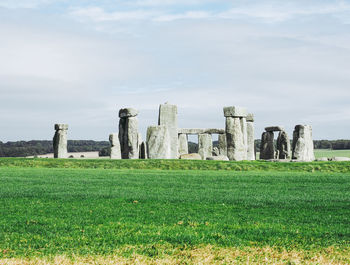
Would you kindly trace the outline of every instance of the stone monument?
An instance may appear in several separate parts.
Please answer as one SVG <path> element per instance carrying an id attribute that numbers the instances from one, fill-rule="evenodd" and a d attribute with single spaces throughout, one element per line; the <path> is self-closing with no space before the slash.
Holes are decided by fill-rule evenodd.
<path id="1" fill-rule="evenodd" d="M 160 125 L 158 126 L 149 126 L 147 130 L 147 150 L 148 158 L 151 159 L 168 159 L 172 158 L 171 155 L 170 137 L 168 129 L 168 127 L 164 125 Z"/>
<path id="2" fill-rule="evenodd" d="M 293 149 L 292 158 L 299 161 L 303 161 L 307 162 L 315 160 L 314 152 L 314 148 L 312 136 L 312 127 L 309 125 L 296 125 L 293 134 Z"/>
<path id="3" fill-rule="evenodd" d="M 121 157 L 124 159 L 139 159 L 139 145 L 138 120 L 137 118 L 138 112 L 136 109 L 130 108 L 123 108 L 125 109 L 120 109 L 119 114 L 120 121 L 119 122 L 119 138 L 121 150 Z"/>
<path id="4" fill-rule="evenodd" d="M 119 139 L 119 137 L 117 133 L 114 133 L 109 135 L 109 139 L 111 146 L 110 158 L 113 159 L 121 159 L 121 149 Z"/>
<path id="5" fill-rule="evenodd" d="M 166 103 L 160 105 L 159 110 L 158 125 L 163 125 L 167 128 L 169 135 L 170 146 L 171 150 L 170 157 L 171 159 L 175 159 L 179 158 L 178 147 L 178 129 L 177 106 Z"/>
<path id="6" fill-rule="evenodd" d="M 68 157 L 67 144 L 67 135 L 68 125 L 66 124 L 55 124 L 54 129 L 55 127 L 55 134 L 53 138 L 53 144 L 54 154 L 54 158 L 66 158 Z"/>

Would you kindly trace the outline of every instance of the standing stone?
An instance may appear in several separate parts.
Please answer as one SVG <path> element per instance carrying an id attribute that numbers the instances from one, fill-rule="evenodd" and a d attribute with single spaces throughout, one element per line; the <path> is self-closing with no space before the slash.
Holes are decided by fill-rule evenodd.
<path id="1" fill-rule="evenodd" d="M 188 152 L 188 139 L 187 134 L 179 134 L 178 145 L 178 151 L 180 156 L 184 154 L 188 154 L 189 150 Z"/>
<path id="2" fill-rule="evenodd" d="M 226 118 L 226 129 L 225 127 L 226 132 L 227 154 L 230 160 L 234 160 L 238 161 L 247 159 L 247 131 L 246 122 L 247 112 L 245 108 L 237 107 L 233 106 L 231 107 L 224 107 L 224 115 Z"/>
<path id="3" fill-rule="evenodd" d="M 119 137 L 117 133 L 112 133 L 114 134 L 110 134 L 109 139 L 111 146 L 110 158 L 113 159 L 121 159 L 121 150 L 120 146 Z"/>
<path id="4" fill-rule="evenodd" d="M 260 150 L 260 159 L 268 160 L 270 159 L 274 159 L 275 157 L 274 138 L 274 133 L 271 131 L 267 132 L 264 132 L 262 135 Z"/>
<path id="5" fill-rule="evenodd" d="M 168 127 L 167 127 L 163 125 L 158 125 L 160 126 L 152 126 L 148 127 L 147 132 L 147 148 L 148 158 L 151 159 L 170 159 L 171 157 L 171 153 L 170 138 L 168 130 Z"/>
<path id="6" fill-rule="evenodd" d="M 141 142 L 139 149 L 139 158 L 142 159 L 146 159 L 148 158 L 147 153 L 147 147 L 145 142 Z"/>
<path id="7" fill-rule="evenodd" d="M 126 108 L 119 111 L 120 122 L 119 120 L 119 138 L 121 149 L 121 155 L 123 159 L 139 159 L 139 140 L 138 125 L 138 121 L 137 117 L 138 111 L 134 109 L 130 108 Z"/>
<path id="8" fill-rule="evenodd" d="M 248 114 L 247 119 L 247 160 L 255 160 L 256 158 L 255 146 L 254 127 L 254 115 L 252 114 Z"/>
<path id="9" fill-rule="evenodd" d="M 55 127 L 55 134 L 53 138 L 53 144 L 54 154 L 54 158 L 66 158 L 68 157 L 67 144 L 67 135 L 68 125 L 66 124 L 55 124 L 54 129 Z"/>
<path id="10" fill-rule="evenodd" d="M 297 160 L 300 161 L 306 161 L 306 162 L 315 160 L 314 151 L 313 141 L 312 136 L 312 127 L 309 125 L 296 125 L 293 134 L 293 151 L 292 158 Z"/>
<path id="11" fill-rule="evenodd" d="M 286 159 L 290 158 L 290 141 L 288 135 L 285 131 L 280 131 L 278 136 L 277 141 L 278 159 Z"/>
<path id="12" fill-rule="evenodd" d="M 219 154 L 222 155 L 227 156 L 227 147 L 226 138 L 226 134 L 219 134 L 218 137 L 218 142 Z"/>
<path id="13" fill-rule="evenodd" d="M 211 157 L 212 155 L 213 149 L 212 136 L 209 134 L 199 134 L 198 139 L 198 152 L 203 160 L 206 160 L 207 157 Z"/>
<path id="14" fill-rule="evenodd" d="M 169 137 L 171 151 L 171 155 L 170 158 L 172 159 L 176 159 L 179 157 L 178 150 L 178 127 L 177 110 L 177 106 L 166 103 L 165 104 L 161 104 L 159 108 L 159 112 L 158 125 L 163 125 L 167 127 L 169 133 L 170 139 Z"/>

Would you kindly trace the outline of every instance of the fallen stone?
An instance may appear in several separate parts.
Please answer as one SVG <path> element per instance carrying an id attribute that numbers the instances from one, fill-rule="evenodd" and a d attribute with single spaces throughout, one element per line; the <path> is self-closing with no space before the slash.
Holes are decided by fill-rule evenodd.
<path id="1" fill-rule="evenodd" d="M 201 155 L 197 153 L 193 153 L 189 154 L 184 154 L 180 156 L 180 159 L 191 160 L 202 160 Z"/>
<path id="2" fill-rule="evenodd" d="M 136 117 L 138 115 L 139 111 L 133 108 L 123 108 L 125 109 L 120 109 L 119 112 L 119 118 L 123 118 Z"/>
<path id="3" fill-rule="evenodd" d="M 332 161 L 340 161 L 338 162 L 343 161 L 350 161 L 350 158 L 348 157 L 333 157 L 329 160 Z"/>
<path id="4" fill-rule="evenodd" d="M 227 156 L 223 155 L 218 155 L 220 156 L 211 156 L 206 158 L 206 160 L 210 160 L 223 161 L 229 161 L 229 158 Z"/>
<path id="5" fill-rule="evenodd" d="M 224 107 L 224 116 L 227 117 L 245 117 L 247 116 L 247 112 L 246 108 L 235 106 L 230 106 L 228 107 Z"/>
<path id="6" fill-rule="evenodd" d="M 148 127 L 147 132 L 147 148 L 148 158 L 151 159 L 171 159 L 171 155 L 170 138 L 169 134 L 168 129 L 165 125 L 160 125 L 158 126 L 152 126 Z"/>
<path id="7" fill-rule="evenodd" d="M 320 157 L 322 158 L 318 158 L 314 161 L 328 161 L 330 160 L 326 157 Z"/>
<path id="8" fill-rule="evenodd" d="M 267 127 L 266 126 L 265 131 L 269 132 L 278 131 L 285 131 L 283 127 L 281 126 L 269 126 L 271 127 Z"/>

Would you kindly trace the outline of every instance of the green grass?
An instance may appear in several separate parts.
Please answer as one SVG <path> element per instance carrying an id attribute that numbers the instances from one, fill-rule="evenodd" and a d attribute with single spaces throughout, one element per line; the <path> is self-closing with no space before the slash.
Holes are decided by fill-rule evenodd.
<path id="1" fill-rule="evenodd" d="M 115 253 L 122 248 L 126 249 L 124 255 L 128 255 L 128 251 L 135 251 L 151 257 L 160 255 L 161 251 L 169 254 L 176 248 L 184 249 L 210 245 L 225 247 L 269 246 L 291 250 L 315 250 L 329 247 L 346 248 L 350 243 L 350 172 L 347 163 L 310 163 L 312 167 L 325 172 L 301 172 L 307 166 L 301 163 L 269 163 L 265 162 L 219 163 L 184 161 L 183 167 L 195 166 L 205 170 L 166 170 L 104 169 L 104 167 L 148 167 L 165 168 L 180 167 L 177 161 L 111 161 L 42 160 L 0 159 L 0 258 L 66 255 L 107 255 Z M 255 170 L 244 172 L 228 170 L 239 167 Z M 129 250 L 124 246 L 135 246 L 137 250 Z M 277 170 L 275 165 L 280 165 L 285 172 Z M 220 165 L 225 170 L 215 170 Z M 27 161 L 29 167 L 23 167 Z M 266 164 L 268 171 L 263 171 Z"/>
<path id="2" fill-rule="evenodd" d="M 332 157 L 350 157 L 350 150 L 339 150 L 321 149 L 316 149 L 315 152 L 315 156 L 316 158 L 325 157 L 331 158 Z"/>

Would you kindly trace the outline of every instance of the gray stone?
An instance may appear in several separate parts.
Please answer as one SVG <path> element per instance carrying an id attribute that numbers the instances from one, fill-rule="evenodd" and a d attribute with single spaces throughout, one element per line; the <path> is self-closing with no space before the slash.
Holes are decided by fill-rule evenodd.
<path id="1" fill-rule="evenodd" d="M 147 148 L 148 158 L 151 159 L 168 159 L 172 158 L 171 153 L 170 138 L 169 134 L 168 127 L 164 125 L 161 125 L 157 126 L 152 126 L 148 127 L 147 132 Z"/>
<path id="2" fill-rule="evenodd" d="M 202 129 L 196 128 L 180 128 L 182 129 L 178 129 L 178 134 L 190 134 L 194 135 L 199 134 L 225 134 L 225 129 L 211 128 L 206 128 Z"/>
<path id="3" fill-rule="evenodd" d="M 120 109 L 119 112 L 119 118 L 123 118 L 136 117 L 138 115 L 139 111 L 133 108 L 123 108 L 125 109 Z"/>
<path id="4" fill-rule="evenodd" d="M 247 159 L 247 147 L 244 143 L 244 135 L 243 133 L 241 120 L 240 118 L 232 117 L 226 117 L 226 134 L 227 152 L 227 156 L 228 156 L 230 160 L 234 160 L 238 161 Z"/>
<path id="5" fill-rule="evenodd" d="M 326 157 L 320 157 L 322 158 L 317 158 L 316 161 L 328 161 L 330 160 Z"/>
<path id="6" fill-rule="evenodd" d="M 179 137 L 178 142 L 179 146 L 178 151 L 180 156 L 184 154 L 188 154 L 189 150 L 188 152 L 188 139 L 187 134 L 179 134 Z"/>
<path id="7" fill-rule="evenodd" d="M 201 156 L 204 161 L 206 158 L 207 157 L 212 156 L 213 146 L 212 140 L 212 136 L 209 134 L 199 134 L 198 139 L 198 152 Z"/>
<path id="8" fill-rule="evenodd" d="M 66 124 L 55 124 L 54 128 L 56 129 L 55 134 L 53 138 L 53 144 L 54 154 L 54 158 L 66 158 L 68 157 L 67 144 L 67 135 L 68 125 Z"/>
<path id="9" fill-rule="evenodd" d="M 262 135 L 260 150 L 260 159 L 266 160 L 275 159 L 274 137 L 274 133 L 272 132 L 264 132 Z"/>
<path id="10" fill-rule="evenodd" d="M 159 108 L 159 112 L 158 125 L 163 125 L 167 127 L 169 135 L 170 146 L 171 150 L 171 154 L 170 158 L 175 159 L 179 158 L 178 157 L 178 125 L 177 110 L 177 106 L 166 103 L 167 104 L 161 104 Z"/>
<path id="11" fill-rule="evenodd" d="M 139 149 L 139 158 L 142 159 L 146 159 L 148 158 L 147 151 L 147 146 L 145 142 L 141 142 Z"/>
<path id="12" fill-rule="evenodd" d="M 254 123 L 252 122 L 247 122 L 247 160 L 256 160 L 255 144 L 254 129 Z"/>
<path id="13" fill-rule="evenodd" d="M 266 126 L 265 131 L 269 132 L 280 131 L 285 131 L 283 127 L 281 126 L 269 126 L 271 127 L 267 127 Z"/>
<path id="14" fill-rule="evenodd" d="M 296 125 L 293 134 L 293 148 L 292 158 L 299 161 L 303 161 L 307 162 L 315 160 L 314 151 L 313 141 L 312 136 L 312 127 L 309 125 Z"/>
<path id="15" fill-rule="evenodd" d="M 210 160 L 223 161 L 229 161 L 229 158 L 227 156 L 223 155 L 218 155 L 220 156 L 215 156 L 207 157 L 206 160 Z"/>
<path id="16" fill-rule="evenodd" d="M 109 135 L 109 139 L 111 146 L 110 158 L 113 159 L 121 159 L 121 150 L 120 146 L 119 137 L 117 133 L 114 133 Z"/>
<path id="17" fill-rule="evenodd" d="M 333 157 L 329 160 L 332 161 L 340 161 L 338 162 L 343 161 L 350 161 L 350 158 L 348 157 Z"/>
<path id="18" fill-rule="evenodd" d="M 123 159 L 138 159 L 139 157 L 139 144 L 138 121 L 137 117 L 130 117 L 126 118 L 121 118 L 119 122 L 119 138 L 121 149 L 121 155 Z"/>
<path id="19" fill-rule="evenodd" d="M 219 148 L 217 147 L 213 147 L 213 150 L 212 155 L 215 156 L 219 156 L 220 154 Z"/>
<path id="20" fill-rule="evenodd" d="M 200 154 L 196 153 L 192 153 L 190 154 L 184 154 L 180 156 L 180 159 L 189 160 L 200 160 L 202 159 Z"/>
<path id="21" fill-rule="evenodd" d="M 248 113 L 246 118 L 247 122 L 254 122 L 254 114 L 250 113 Z"/>
<path id="22" fill-rule="evenodd" d="M 227 156 L 227 149 L 226 134 L 219 134 L 218 139 L 218 143 L 219 153 L 220 155 L 224 155 Z"/>
<path id="23" fill-rule="evenodd" d="M 248 148 L 247 149 L 248 142 L 247 125 L 246 118 L 244 117 L 242 118 L 240 118 L 242 132 L 243 138 L 243 143 L 245 150 L 246 153 L 247 153 Z M 246 155 L 246 158 L 244 159 L 247 159 L 247 154 Z"/>
<path id="24" fill-rule="evenodd" d="M 224 116 L 227 117 L 245 117 L 247 116 L 247 112 L 246 108 L 235 106 L 230 106 L 228 107 L 224 107 Z"/>
<path id="25" fill-rule="evenodd" d="M 277 139 L 277 146 L 278 154 L 277 158 L 282 159 L 286 159 L 290 158 L 291 147 L 290 146 L 290 141 L 288 135 L 285 131 L 280 131 L 280 132 Z"/>

